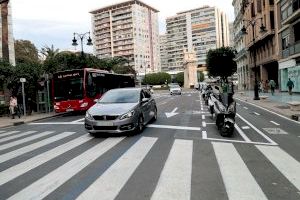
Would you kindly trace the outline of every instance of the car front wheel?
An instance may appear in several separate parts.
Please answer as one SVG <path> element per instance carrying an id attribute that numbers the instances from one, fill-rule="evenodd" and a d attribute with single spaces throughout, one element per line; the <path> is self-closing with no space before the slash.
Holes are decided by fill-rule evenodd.
<path id="1" fill-rule="evenodd" d="M 136 126 L 136 132 L 137 134 L 142 132 L 144 128 L 144 120 L 142 116 L 139 116 L 137 128 Z"/>

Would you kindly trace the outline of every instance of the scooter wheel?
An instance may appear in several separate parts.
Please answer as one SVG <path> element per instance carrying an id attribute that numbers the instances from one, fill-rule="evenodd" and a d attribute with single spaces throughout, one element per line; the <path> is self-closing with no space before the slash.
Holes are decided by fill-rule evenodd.
<path id="1" fill-rule="evenodd" d="M 224 137 L 229 137 L 233 135 L 233 130 L 229 128 L 225 127 L 222 127 L 220 131 L 221 136 Z"/>

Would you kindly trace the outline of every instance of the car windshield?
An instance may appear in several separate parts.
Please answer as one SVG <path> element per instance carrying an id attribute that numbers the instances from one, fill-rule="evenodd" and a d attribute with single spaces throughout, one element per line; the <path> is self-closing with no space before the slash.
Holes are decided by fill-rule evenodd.
<path id="1" fill-rule="evenodd" d="M 138 102 L 140 97 L 140 93 L 139 90 L 130 90 L 119 89 L 117 90 L 111 90 L 104 94 L 102 98 L 100 99 L 99 103 L 136 103 Z"/>
<path id="2" fill-rule="evenodd" d="M 180 86 L 178 85 L 170 85 L 170 88 L 180 88 Z"/>

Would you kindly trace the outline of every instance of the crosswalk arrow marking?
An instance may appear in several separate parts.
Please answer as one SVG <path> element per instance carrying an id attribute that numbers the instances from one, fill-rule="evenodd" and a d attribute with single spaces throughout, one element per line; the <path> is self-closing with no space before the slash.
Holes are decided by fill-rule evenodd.
<path id="1" fill-rule="evenodd" d="M 178 108 L 177 107 L 175 108 L 170 112 L 167 112 L 165 113 L 167 118 L 173 117 L 174 116 L 180 113 L 176 113 L 176 112 Z"/>

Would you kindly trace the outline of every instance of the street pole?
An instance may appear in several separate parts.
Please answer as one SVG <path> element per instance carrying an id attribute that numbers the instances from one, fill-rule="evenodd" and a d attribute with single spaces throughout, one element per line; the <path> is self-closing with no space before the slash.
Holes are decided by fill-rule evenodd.
<path id="1" fill-rule="evenodd" d="M 81 56 L 83 57 L 84 56 L 83 45 L 83 36 L 80 37 L 81 43 Z"/>
<path id="2" fill-rule="evenodd" d="M 24 84 L 24 82 L 22 82 L 22 92 L 23 102 L 24 116 L 25 118 L 26 116 L 26 111 L 25 98 Z"/>
<path id="3" fill-rule="evenodd" d="M 254 70 L 255 79 L 254 88 L 254 100 L 260 100 L 259 96 L 258 79 L 257 74 L 258 76 L 257 72 L 256 59 L 256 51 L 255 36 L 255 23 L 251 23 L 252 27 L 253 43 L 253 54 Z"/>
<path id="4" fill-rule="evenodd" d="M 50 99 L 49 82 L 49 76 L 50 75 L 46 74 L 46 78 L 47 88 L 47 103 L 48 113 L 50 113 L 51 112 Z"/>

